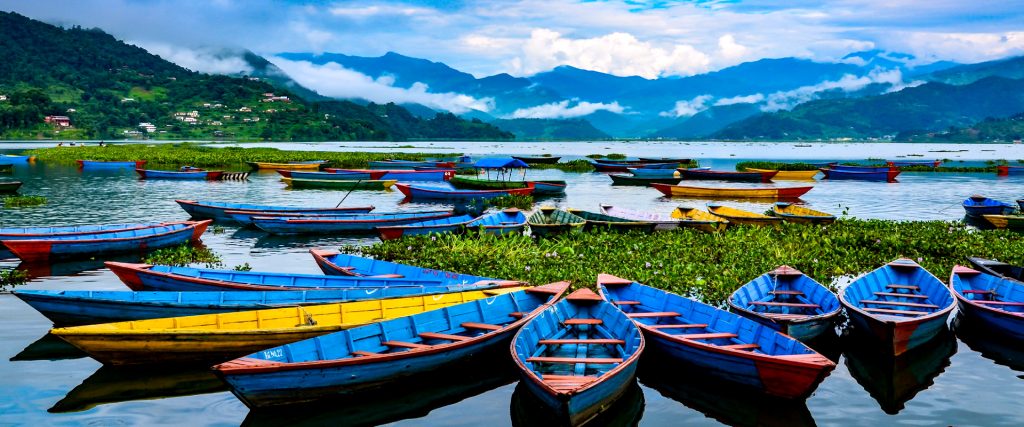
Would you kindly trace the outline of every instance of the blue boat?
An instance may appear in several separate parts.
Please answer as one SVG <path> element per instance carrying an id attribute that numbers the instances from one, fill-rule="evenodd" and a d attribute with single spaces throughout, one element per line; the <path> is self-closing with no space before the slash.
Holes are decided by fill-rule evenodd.
<path id="1" fill-rule="evenodd" d="M 886 172 L 897 168 L 886 165 L 887 166 L 865 166 L 853 165 L 831 164 L 826 167 L 833 170 L 841 171 L 864 172 Z"/>
<path id="2" fill-rule="evenodd" d="M 902 167 L 906 166 L 907 167 L 923 166 L 933 168 L 938 168 L 942 164 L 942 160 L 926 161 L 917 161 L 897 160 L 893 160 L 886 163 L 891 166 Z"/>
<path id="3" fill-rule="evenodd" d="M 508 293 L 499 293 L 484 299 L 341 331 L 265 350 L 215 366 L 218 375 L 225 380 L 236 397 L 251 408 L 327 400 L 400 381 L 404 378 L 455 365 L 475 354 L 508 345 L 513 333 L 559 298 L 568 287 L 568 283 L 562 282 Z"/>
<path id="4" fill-rule="evenodd" d="M 386 160 L 384 161 L 372 161 L 368 162 L 368 167 L 371 169 L 405 169 L 412 170 L 417 167 L 428 168 L 435 168 L 454 167 L 454 162 L 422 161 L 412 161 L 390 160 Z"/>
<path id="5" fill-rule="evenodd" d="M 226 211 L 242 211 L 255 214 L 264 213 L 325 214 L 348 214 L 367 213 L 373 210 L 375 206 L 341 207 L 313 207 L 260 205 L 224 202 L 187 200 L 175 200 L 192 218 L 205 219 L 226 220 L 230 221 L 235 219 Z"/>
<path id="6" fill-rule="evenodd" d="M 797 270 L 788 266 L 781 266 L 749 282 L 735 291 L 727 301 L 732 310 L 745 317 L 749 318 L 780 332 L 802 341 L 807 341 L 826 333 L 833 332 L 837 318 L 842 308 L 836 295 L 819 283 Z"/>
<path id="7" fill-rule="evenodd" d="M 644 336 L 627 315 L 585 287 L 576 291 L 539 314 L 523 326 L 513 339 L 511 351 L 524 385 L 558 417 L 556 424 L 580 425 L 590 421 L 617 400 L 629 386 L 635 384 L 637 363 L 644 348 Z"/>
<path id="8" fill-rule="evenodd" d="M 482 200 L 500 197 L 508 195 L 531 195 L 535 188 L 535 184 L 531 182 L 527 182 L 526 187 L 522 188 L 499 189 L 493 190 L 462 190 L 451 188 L 404 184 L 395 184 L 394 187 L 404 194 L 408 199 L 439 200 Z"/>
<path id="9" fill-rule="evenodd" d="M 59 326 L 80 325 L 231 312 L 291 306 L 319 304 L 433 294 L 460 291 L 464 287 L 450 285 L 446 286 L 401 286 L 380 288 L 368 287 L 322 290 L 290 291 L 163 292 L 159 291 L 138 292 L 126 291 L 63 291 L 35 290 L 15 291 L 15 295 Z"/>
<path id="10" fill-rule="evenodd" d="M 433 168 L 406 170 L 366 169 L 345 169 L 329 168 L 324 171 L 336 173 L 383 173 L 379 179 L 383 180 L 414 181 L 439 182 L 448 181 L 451 177 L 455 176 L 455 169 L 443 169 Z"/>
<path id="11" fill-rule="evenodd" d="M 950 291 L 939 279 L 910 259 L 898 259 L 857 279 L 840 291 L 839 297 L 854 328 L 860 330 L 883 344 L 883 350 L 897 356 L 927 342 L 946 329 L 946 321 L 955 304 L 954 298 Z"/>
<path id="12" fill-rule="evenodd" d="M 381 180 L 386 173 L 382 171 L 352 172 L 342 172 L 328 171 L 320 172 L 304 171 L 282 170 L 275 171 L 283 177 L 287 178 L 302 179 L 331 180 L 347 180 L 354 181 L 361 180 L 365 181 L 372 180 Z"/>
<path id="13" fill-rule="evenodd" d="M 995 260 L 976 257 L 967 257 L 968 260 L 974 268 L 984 273 L 1011 280 L 1024 284 L 1024 267 L 1019 266 L 1006 263 Z"/>
<path id="14" fill-rule="evenodd" d="M 372 232 L 378 227 L 383 227 L 451 217 L 452 211 L 430 211 L 422 212 L 364 214 L 341 216 L 310 216 L 288 217 L 255 216 L 251 218 L 253 225 L 262 230 L 272 234 L 332 234 L 343 233 Z"/>
<path id="15" fill-rule="evenodd" d="M 402 286 L 438 286 L 455 284 L 437 279 L 413 278 L 371 278 L 282 273 L 223 270 L 113 262 L 106 262 L 105 265 L 129 288 L 136 291 L 160 291 L 177 292 L 200 291 L 204 292 L 242 290 L 251 291 L 314 290 L 360 288 L 364 287 L 379 288 Z M 464 285 L 468 287 L 484 287 L 501 285 L 500 281 L 492 281 Z"/>
<path id="16" fill-rule="evenodd" d="M 681 178 L 680 174 L 676 169 L 660 168 L 648 168 L 644 167 L 636 168 L 627 168 L 627 171 L 631 173 L 636 177 L 643 178 Z"/>
<path id="17" fill-rule="evenodd" d="M 951 274 L 950 285 L 958 302 L 959 311 L 969 321 L 983 326 L 990 335 L 1007 337 L 1019 343 L 1024 343 L 1024 286 L 1011 280 L 994 276 L 963 266 L 955 266 Z"/>
<path id="18" fill-rule="evenodd" d="M 376 230 L 381 240 L 391 240 L 398 239 L 404 236 L 420 235 L 434 233 L 449 233 L 462 231 L 468 223 L 475 218 L 469 215 L 459 215 L 438 219 L 414 222 L 402 225 L 377 227 Z"/>
<path id="19" fill-rule="evenodd" d="M 62 259 L 85 258 L 120 253 L 144 252 L 166 247 L 180 245 L 190 241 L 198 241 L 211 221 L 207 220 L 197 222 L 191 221 L 163 224 L 151 227 L 90 234 L 77 234 L 52 236 L 40 239 L 20 240 L 4 240 L 0 242 L 4 246 L 20 259 L 27 262 L 35 262 Z"/>
<path id="20" fill-rule="evenodd" d="M 484 215 L 466 224 L 466 229 L 471 231 L 476 230 L 486 233 L 500 235 L 523 232 L 527 222 L 527 217 L 519 209 L 513 208 L 509 208 L 498 212 Z"/>
<path id="21" fill-rule="evenodd" d="M 978 195 L 974 195 L 964 200 L 963 205 L 967 216 L 980 217 L 983 215 L 1008 215 L 1016 210 L 1014 206 L 997 200 Z"/>
<path id="22" fill-rule="evenodd" d="M 628 280 L 603 274 L 598 276 L 598 288 L 605 299 L 615 304 L 637 323 L 647 339 L 648 348 L 681 363 L 732 384 L 746 387 L 765 394 L 787 399 L 803 399 L 810 395 L 818 385 L 836 367 L 833 362 L 795 339 L 777 332 L 771 328 L 748 318 L 684 297 Z"/>
<path id="23" fill-rule="evenodd" d="M 223 171 L 208 171 L 201 169 L 189 167 L 184 167 L 177 171 L 151 170 L 136 168 L 135 170 L 141 179 L 162 179 L 185 180 L 219 180 L 224 173 Z"/>
<path id="24" fill-rule="evenodd" d="M 77 160 L 78 168 L 85 170 L 99 170 L 122 169 L 141 169 L 147 162 L 146 160 L 134 161 L 107 161 L 85 160 Z"/>
<path id="25" fill-rule="evenodd" d="M 0 228 L 0 241 L 7 240 L 15 240 L 46 239 L 61 236 L 108 233 L 142 229 L 163 225 L 169 225 L 174 223 L 123 223 L 119 224 L 86 225 L 72 226 L 38 227 L 16 227 Z"/>
<path id="26" fill-rule="evenodd" d="M 856 170 L 848 169 L 824 168 L 818 169 L 824 173 L 824 178 L 832 180 L 852 180 L 875 181 L 896 182 L 895 178 L 902 172 L 897 168 L 890 168 L 886 167 L 881 170 Z"/>
<path id="27" fill-rule="evenodd" d="M 402 278 L 410 280 L 439 280 L 448 284 L 465 284 L 500 281 L 498 279 L 431 269 L 379 260 L 347 254 L 342 254 L 334 250 L 311 249 L 310 252 L 318 265 L 325 274 L 336 276 L 347 276 L 371 278 Z"/>
<path id="28" fill-rule="evenodd" d="M 530 181 L 534 187 L 533 195 L 563 195 L 568 185 L 563 181 Z"/>
<path id="29" fill-rule="evenodd" d="M 21 155 L 0 155 L 0 164 L 24 164 L 36 161 L 35 160 L 35 156 Z"/>

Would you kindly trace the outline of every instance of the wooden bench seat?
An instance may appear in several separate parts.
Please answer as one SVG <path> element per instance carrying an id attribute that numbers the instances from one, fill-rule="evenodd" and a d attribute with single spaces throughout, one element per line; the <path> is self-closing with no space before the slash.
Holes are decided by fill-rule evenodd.
<path id="1" fill-rule="evenodd" d="M 760 345 L 756 344 L 733 344 L 729 345 L 723 345 L 718 347 L 726 349 L 743 350 L 752 350 L 760 348 Z"/>
<path id="2" fill-rule="evenodd" d="M 613 304 L 621 306 L 630 305 L 641 305 L 640 301 L 622 300 L 618 301 L 612 301 Z"/>
<path id="3" fill-rule="evenodd" d="M 471 322 L 466 322 L 461 324 L 462 327 L 468 329 L 474 329 L 491 331 L 495 331 L 499 330 L 503 328 L 502 326 L 490 324 Z"/>
<path id="4" fill-rule="evenodd" d="M 776 302 L 770 302 L 756 301 L 751 303 L 751 305 L 766 306 L 783 307 L 806 308 L 818 308 L 821 306 L 817 304 L 796 303 Z"/>
<path id="5" fill-rule="evenodd" d="M 525 315 L 524 313 L 520 312 L 511 312 L 513 313 L 509 313 L 509 316 L 513 318 L 520 319 L 524 317 Z"/>
<path id="6" fill-rule="evenodd" d="M 598 325 L 603 324 L 603 321 L 600 319 L 568 319 L 564 322 L 564 325 Z"/>
<path id="7" fill-rule="evenodd" d="M 621 358 L 582 358 L 560 357 L 552 357 L 536 356 L 527 358 L 526 362 L 537 363 L 566 364 L 586 363 L 584 364 L 609 364 L 622 363 L 623 359 Z"/>
<path id="8" fill-rule="evenodd" d="M 887 288 L 896 289 L 920 290 L 919 286 L 913 285 L 891 284 L 890 284 L 886 286 Z"/>
<path id="9" fill-rule="evenodd" d="M 684 338 L 694 340 L 724 339 L 729 338 L 735 338 L 739 336 L 737 334 L 729 333 L 699 333 L 697 334 L 691 334 L 675 335 Z"/>
<path id="10" fill-rule="evenodd" d="M 992 290 L 964 290 L 960 292 L 963 294 L 989 294 L 994 295 L 996 291 Z"/>
<path id="11" fill-rule="evenodd" d="M 425 332 L 418 335 L 423 339 L 449 340 L 450 341 L 464 341 L 472 338 L 469 337 L 458 335 L 438 333 Z"/>
<path id="12" fill-rule="evenodd" d="M 919 316 L 925 315 L 930 313 L 915 311 L 898 310 L 890 309 L 872 308 L 863 308 L 863 310 L 869 312 L 873 313 L 890 314 L 898 315 Z"/>
<path id="13" fill-rule="evenodd" d="M 905 297 L 908 298 L 926 299 L 929 297 L 925 295 L 912 294 L 902 293 L 878 292 L 874 292 L 874 295 L 879 296 Z"/>
<path id="14" fill-rule="evenodd" d="M 988 305 L 1014 306 L 1024 306 L 1024 302 L 1001 301 L 979 300 L 970 300 L 970 301 L 981 304 Z"/>
<path id="15" fill-rule="evenodd" d="M 880 305 L 887 305 L 907 307 L 938 309 L 939 306 L 932 304 L 901 302 L 878 300 L 862 300 L 861 303 L 873 304 Z"/>
<path id="16" fill-rule="evenodd" d="M 774 295 L 794 295 L 798 296 L 800 295 L 804 295 L 804 292 L 800 291 L 788 290 L 773 290 L 775 291 L 770 291 L 767 293 Z"/>
<path id="17" fill-rule="evenodd" d="M 635 313 L 627 313 L 628 318 L 644 318 L 667 317 L 678 317 L 680 314 L 677 312 L 639 312 Z"/>
<path id="18" fill-rule="evenodd" d="M 395 347 L 413 349 L 427 348 L 431 346 L 429 345 L 415 343 L 399 341 L 387 341 L 382 343 L 383 345 L 391 347 Z"/>
<path id="19" fill-rule="evenodd" d="M 582 344 L 614 345 L 623 345 L 625 344 L 624 340 L 616 339 L 543 339 L 538 341 L 539 344 L 544 345 Z"/>
<path id="20" fill-rule="evenodd" d="M 354 356 L 361 356 L 359 357 L 372 356 L 379 355 L 380 353 L 371 352 L 367 351 L 354 351 L 350 353 Z"/>
<path id="21" fill-rule="evenodd" d="M 707 328 L 708 324 L 660 324 L 656 325 L 643 325 L 653 329 L 680 329 L 701 328 L 699 329 Z"/>
<path id="22" fill-rule="evenodd" d="M 551 381 L 557 381 L 572 382 L 585 383 L 592 382 L 598 378 L 594 376 L 582 376 L 564 375 L 546 374 L 541 375 L 541 379 L 546 382 Z"/>

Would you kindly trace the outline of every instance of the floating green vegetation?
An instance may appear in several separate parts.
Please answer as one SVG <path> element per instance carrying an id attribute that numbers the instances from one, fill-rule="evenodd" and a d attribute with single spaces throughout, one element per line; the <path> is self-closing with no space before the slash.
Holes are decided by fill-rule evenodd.
<path id="1" fill-rule="evenodd" d="M 551 164 L 541 164 L 531 165 L 531 169 L 557 169 L 566 172 L 571 172 L 580 173 L 591 172 L 595 170 L 593 166 L 589 161 L 581 159 L 573 160 Z"/>
<path id="2" fill-rule="evenodd" d="M 238 271 L 250 271 L 253 269 L 252 268 L 248 263 L 244 263 L 244 264 L 237 265 L 233 267 L 233 270 Z"/>
<path id="3" fill-rule="evenodd" d="M 625 154 L 620 153 L 612 153 L 608 154 L 592 154 L 585 156 L 592 159 L 600 159 L 621 160 L 628 158 Z"/>
<path id="4" fill-rule="evenodd" d="M 745 161 L 736 163 L 736 171 L 744 171 L 748 168 L 777 170 L 782 171 L 805 171 L 816 170 L 820 167 L 815 165 L 806 163 L 788 163 L 764 161 Z"/>
<path id="5" fill-rule="evenodd" d="M 1024 263 L 1024 235 L 1003 231 L 976 231 L 960 223 L 939 221 L 913 222 L 844 219 L 826 227 L 785 223 L 778 228 L 736 227 L 725 232 L 709 234 L 687 229 L 650 235 L 635 233 L 586 233 L 538 240 L 523 236 L 496 236 L 476 234 L 435 236 L 436 242 L 420 236 L 381 243 L 358 249 L 363 253 L 377 258 L 420 266 L 497 278 L 523 280 L 537 285 L 567 279 L 577 287 L 594 285 L 598 273 L 608 273 L 720 305 L 736 288 L 779 265 L 794 266 L 827 286 L 842 277 L 848 278 L 870 271 L 898 257 L 912 258 L 944 281 L 952 267 L 966 262 L 966 255 L 993 258 L 1015 264 Z"/>
<path id="6" fill-rule="evenodd" d="M 922 165 L 900 166 L 900 170 L 907 172 L 946 172 L 959 173 L 982 172 L 995 172 L 997 164 L 1005 164 L 1005 160 L 1000 161 L 986 161 L 987 166 L 951 166 L 944 164 L 937 168 L 927 165 Z M 784 171 L 794 171 L 815 170 L 819 168 L 817 165 L 805 163 L 792 163 L 761 161 L 745 161 L 736 164 L 736 170 L 742 171 L 748 168 L 763 169 L 770 169 Z M 871 167 L 879 167 L 888 165 L 884 162 L 880 162 L 869 159 L 869 162 L 841 162 L 841 165 Z"/>
<path id="7" fill-rule="evenodd" d="M 491 199 L 487 201 L 490 206 L 498 208 L 517 208 L 523 210 L 527 210 L 531 209 L 534 203 L 534 197 L 528 195 L 509 194 Z"/>
<path id="8" fill-rule="evenodd" d="M 280 163 L 294 161 L 328 160 L 332 166 L 344 168 L 365 168 L 368 162 L 389 159 L 414 160 L 422 160 L 428 157 L 445 156 L 456 156 L 460 154 L 442 154 L 389 152 L 385 153 L 352 152 L 300 151 L 286 151 L 273 148 L 216 147 L 204 146 L 192 143 L 147 145 L 137 144 L 123 144 L 100 147 L 96 146 L 82 147 L 55 147 L 30 150 L 41 161 L 68 164 L 72 164 L 81 159 L 112 161 L 148 160 L 148 165 L 189 165 L 199 167 L 230 167 L 247 168 L 246 162 L 271 162 Z"/>
<path id="9" fill-rule="evenodd" d="M 44 205 L 47 203 L 48 199 L 42 196 L 20 195 L 14 195 L 12 196 L 4 196 L 2 199 L 3 206 L 6 208 L 29 207 Z"/>
<path id="10" fill-rule="evenodd" d="M 207 268 L 222 268 L 223 264 L 221 256 L 212 251 L 204 246 L 193 246 L 189 244 L 185 244 L 179 246 L 160 249 L 153 252 L 144 257 L 143 262 L 149 264 L 159 265 L 186 266 L 194 264 L 202 264 Z"/>
<path id="11" fill-rule="evenodd" d="M 7 291 L 12 289 L 17 286 L 27 283 L 29 279 L 28 273 L 24 271 L 15 269 L 5 269 L 0 271 L 0 291 Z"/>

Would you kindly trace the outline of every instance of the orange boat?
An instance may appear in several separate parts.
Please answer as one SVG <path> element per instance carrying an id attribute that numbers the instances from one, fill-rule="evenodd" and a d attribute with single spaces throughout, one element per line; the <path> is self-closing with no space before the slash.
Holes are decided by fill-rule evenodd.
<path id="1" fill-rule="evenodd" d="M 652 183 L 651 186 L 667 196 L 672 197 L 717 198 L 755 198 L 788 199 L 797 198 L 811 190 L 814 186 L 788 187 L 710 187 L 679 185 L 675 185 Z"/>

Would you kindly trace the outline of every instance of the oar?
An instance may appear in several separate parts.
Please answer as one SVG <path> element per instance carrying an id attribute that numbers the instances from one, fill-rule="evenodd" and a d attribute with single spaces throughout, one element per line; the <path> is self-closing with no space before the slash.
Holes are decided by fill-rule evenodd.
<path id="1" fill-rule="evenodd" d="M 357 180 L 357 182 L 348 192 L 341 200 L 336 206 L 336 208 L 340 207 L 341 205 L 350 194 L 357 188 L 358 188 L 362 180 L 360 179 L 361 180 Z"/>

